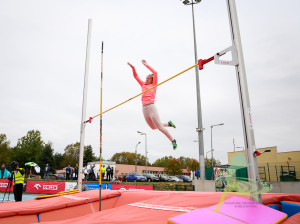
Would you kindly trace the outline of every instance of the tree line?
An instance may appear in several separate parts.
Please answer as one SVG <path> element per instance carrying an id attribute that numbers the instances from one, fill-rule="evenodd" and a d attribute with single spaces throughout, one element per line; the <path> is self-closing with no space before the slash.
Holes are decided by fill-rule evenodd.
<path id="1" fill-rule="evenodd" d="M 66 146 L 63 153 L 54 152 L 53 144 L 49 141 L 48 143 L 44 142 L 41 136 L 41 132 L 37 130 L 29 130 L 26 135 L 18 139 L 16 146 L 11 147 L 10 142 L 7 138 L 5 134 L 0 134 L 0 164 L 6 164 L 7 169 L 11 171 L 11 161 L 17 161 L 20 165 L 20 167 L 25 168 L 28 174 L 30 167 L 25 167 L 25 163 L 30 162 L 34 162 L 40 166 L 41 170 L 41 176 L 43 176 L 46 164 L 49 164 L 52 173 L 55 173 L 56 171 L 68 166 L 75 167 L 79 160 L 80 143 L 70 144 Z M 84 146 L 84 165 L 91 161 L 95 161 L 97 159 L 93 152 L 92 145 Z M 34 167 L 30 170 L 34 171 Z"/>
<path id="2" fill-rule="evenodd" d="M 28 174 L 30 167 L 25 167 L 25 163 L 30 162 L 35 162 L 41 167 L 41 175 L 43 176 L 46 164 L 49 164 L 52 173 L 63 168 L 69 166 L 74 167 L 79 161 L 80 143 L 78 142 L 66 146 L 63 153 L 54 152 L 53 144 L 50 141 L 44 142 L 41 136 L 41 132 L 37 130 L 29 130 L 26 135 L 18 139 L 16 146 L 11 147 L 10 143 L 5 134 L 0 134 L 0 165 L 5 164 L 9 170 L 11 169 L 10 165 L 12 161 L 17 161 L 21 167 L 26 169 Z M 199 162 L 193 158 L 183 157 L 175 158 L 171 156 L 167 156 L 158 159 L 152 164 L 147 161 L 147 166 L 165 167 L 166 172 L 172 175 L 176 174 L 180 174 L 182 169 L 186 169 L 189 171 L 196 171 L 197 167 L 199 167 Z M 139 165 L 145 165 L 147 159 L 143 155 L 130 152 L 121 152 L 119 153 L 115 153 L 110 159 L 118 164 Z M 99 157 L 97 158 L 94 153 L 91 145 L 84 146 L 84 152 L 83 165 L 85 166 L 89 162 L 94 161 L 98 161 Z M 211 159 L 205 159 L 205 167 L 211 167 Z M 213 165 L 221 165 L 220 161 L 216 160 L 213 160 Z"/>
<path id="3" fill-rule="evenodd" d="M 161 167 L 165 167 L 165 170 L 168 174 L 173 175 L 180 174 L 182 173 L 182 169 L 187 169 L 188 172 L 194 171 L 195 172 L 199 166 L 199 162 L 196 159 L 182 156 L 178 158 L 177 158 L 170 156 L 166 156 L 158 159 L 152 164 L 147 161 L 147 166 Z M 146 157 L 139 154 L 136 156 L 135 153 L 129 152 L 122 152 L 120 153 L 116 153 L 112 156 L 111 161 L 113 161 L 117 163 L 118 164 L 122 164 L 135 165 L 135 155 L 137 160 L 137 165 L 142 165 L 143 167 L 146 163 Z M 211 167 L 212 163 L 211 159 L 205 159 L 205 168 Z M 221 161 L 213 159 L 213 166 L 217 166 L 221 165 Z"/>

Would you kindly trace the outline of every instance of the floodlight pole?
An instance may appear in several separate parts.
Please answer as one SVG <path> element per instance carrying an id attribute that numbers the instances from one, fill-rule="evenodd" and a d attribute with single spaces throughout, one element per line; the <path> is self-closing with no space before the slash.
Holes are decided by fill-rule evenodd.
<path id="1" fill-rule="evenodd" d="M 141 135 L 145 135 L 145 158 L 146 156 L 145 160 L 146 159 L 145 165 L 145 169 L 146 175 L 148 173 L 147 170 L 147 151 L 148 153 L 147 148 L 147 134 L 139 131 L 136 132 L 139 133 Z"/>
<path id="2" fill-rule="evenodd" d="M 200 178 L 201 180 L 205 180 L 205 170 L 204 149 L 203 129 L 202 118 L 202 111 L 201 106 L 200 89 L 199 76 L 199 72 L 197 67 L 195 67 L 196 79 L 196 84 L 197 104 L 197 108 L 198 124 L 198 128 L 196 128 L 198 135 L 199 156 L 199 160 Z M 196 35 L 195 27 L 194 10 L 194 4 L 197 4 L 201 2 L 201 0 L 194 0 L 188 1 L 190 0 L 186 0 L 182 2 L 185 5 L 191 5 L 192 7 L 192 13 L 193 27 L 194 47 L 195 64 L 199 63 L 198 62 L 197 50 Z"/>
<path id="3" fill-rule="evenodd" d="M 251 200 L 262 203 L 261 195 L 257 192 L 260 188 L 260 181 L 257 163 L 257 158 L 252 155 L 256 149 L 255 143 L 254 132 L 252 124 L 251 111 L 246 74 L 244 62 L 243 53 L 240 34 L 237 14 L 235 0 L 227 0 L 228 13 L 231 31 L 232 41 L 233 47 L 235 45 L 238 56 L 238 65 L 235 66 L 236 70 L 237 80 L 239 95 L 243 128 L 246 156 L 248 167 L 247 165 L 249 183 L 250 189 L 251 196 Z M 256 192 L 253 190 L 256 189 Z"/>
<path id="4" fill-rule="evenodd" d="M 135 148 L 135 172 L 137 172 L 137 146 L 142 142 L 138 142 Z"/>

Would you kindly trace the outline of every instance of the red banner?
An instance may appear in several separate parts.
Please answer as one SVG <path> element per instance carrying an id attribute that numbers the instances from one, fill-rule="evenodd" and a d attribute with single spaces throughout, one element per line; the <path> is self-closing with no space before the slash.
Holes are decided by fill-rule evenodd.
<path id="1" fill-rule="evenodd" d="M 153 190 L 153 185 L 129 185 L 115 184 L 111 184 L 111 190 Z"/>
<path id="2" fill-rule="evenodd" d="M 7 191 L 5 190 L 9 191 L 13 191 L 13 185 L 11 182 L 11 186 L 8 188 L 8 184 L 9 180 L 7 179 L 0 179 L 0 191 Z"/>
<path id="3" fill-rule="evenodd" d="M 40 193 L 51 194 L 55 194 L 62 191 L 65 191 L 65 182 L 55 182 L 37 181 L 29 181 L 28 179 L 27 183 L 26 192 L 33 193 Z"/>

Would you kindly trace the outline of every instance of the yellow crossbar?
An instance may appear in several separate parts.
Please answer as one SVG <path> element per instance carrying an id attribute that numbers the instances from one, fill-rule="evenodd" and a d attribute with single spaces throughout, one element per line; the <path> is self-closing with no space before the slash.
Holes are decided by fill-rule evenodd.
<path id="1" fill-rule="evenodd" d="M 194 65 L 173 76 L 167 79 L 152 87 L 146 90 L 131 98 L 111 108 L 107 110 L 106 110 L 103 112 L 102 113 L 103 114 L 120 106 L 123 104 L 124 104 L 133 99 L 145 93 L 146 92 L 150 91 L 151 89 L 155 88 L 172 79 L 178 76 L 195 67 L 199 64 L 198 63 Z M 92 119 L 96 117 L 101 115 L 101 113 L 100 114 L 93 116 Z"/>

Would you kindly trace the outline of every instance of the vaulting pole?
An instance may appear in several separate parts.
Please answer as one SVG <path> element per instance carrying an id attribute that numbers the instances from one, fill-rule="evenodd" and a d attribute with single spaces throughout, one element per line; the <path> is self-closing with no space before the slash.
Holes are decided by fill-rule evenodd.
<path id="1" fill-rule="evenodd" d="M 86 54 L 85 69 L 84 84 L 83 95 L 82 114 L 81 124 L 80 137 L 80 148 L 79 161 L 78 180 L 78 188 L 80 192 L 82 191 L 83 165 L 84 144 L 85 132 L 86 109 L 87 99 L 88 79 L 89 68 L 90 48 L 91 33 L 92 23 L 92 19 L 88 19 L 88 30 L 87 39 Z"/>
<path id="2" fill-rule="evenodd" d="M 101 194 L 102 188 L 101 190 L 102 180 L 102 172 L 101 174 L 102 168 L 102 107 L 103 85 L 103 48 L 104 44 L 102 40 L 101 60 L 101 80 L 100 97 L 100 162 L 99 175 L 100 173 L 99 182 L 99 211 L 101 211 L 101 202 L 102 202 L 101 198 Z"/>

